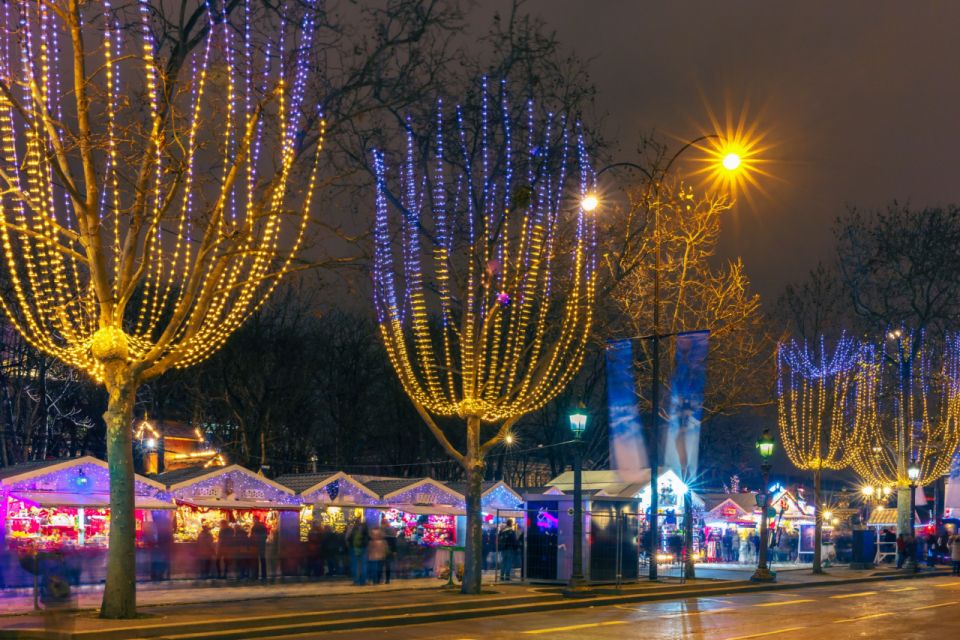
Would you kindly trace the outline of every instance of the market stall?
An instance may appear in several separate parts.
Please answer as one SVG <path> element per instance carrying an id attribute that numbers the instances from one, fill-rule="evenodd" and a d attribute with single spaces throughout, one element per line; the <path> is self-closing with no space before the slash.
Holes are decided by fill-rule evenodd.
<path id="1" fill-rule="evenodd" d="M 728 562 L 751 563 L 756 562 L 754 537 L 757 533 L 760 512 L 757 502 L 757 493 L 735 493 L 733 494 L 704 494 L 705 507 L 702 532 L 702 559 L 707 562 Z"/>
<path id="2" fill-rule="evenodd" d="M 10 560 L 37 551 L 55 551 L 69 555 L 75 569 L 75 581 L 97 581 L 103 578 L 110 526 L 109 472 L 105 462 L 90 456 L 76 458 L 34 462 L 0 468 L 0 514 L 3 518 L 2 547 L 16 553 L 3 555 Z M 138 475 L 134 481 L 135 503 L 136 543 L 141 566 L 145 565 L 145 556 L 157 543 L 158 532 L 164 530 L 174 505 L 165 492 L 163 485 Z M 17 567 L 11 565 L 0 568 L 8 586 L 33 580 Z"/>
<path id="3" fill-rule="evenodd" d="M 329 527 L 335 534 L 343 534 L 350 523 L 357 521 L 366 522 L 368 518 L 367 510 L 379 504 L 379 496 L 352 476 L 343 472 L 291 474 L 278 477 L 277 482 L 297 492 L 302 504 L 299 516 L 299 533 L 301 541 L 307 541 L 309 533 L 315 522 L 324 527 Z"/>
<path id="4" fill-rule="evenodd" d="M 231 531 L 230 541 L 234 541 L 250 538 L 255 523 L 259 522 L 266 526 L 269 552 L 274 564 L 289 559 L 287 571 L 293 571 L 292 567 L 299 562 L 297 555 L 299 533 L 298 516 L 302 503 L 293 490 L 238 465 L 216 468 L 181 469 L 157 476 L 158 480 L 166 484 L 176 506 L 172 537 L 177 546 L 177 569 L 188 574 L 202 551 L 196 547 L 202 530 L 206 528 L 218 546 L 217 553 L 222 556 L 226 551 L 222 529 L 227 526 Z M 243 544 L 236 544 L 238 554 L 242 552 Z M 272 572 L 279 570 L 275 565 Z"/>

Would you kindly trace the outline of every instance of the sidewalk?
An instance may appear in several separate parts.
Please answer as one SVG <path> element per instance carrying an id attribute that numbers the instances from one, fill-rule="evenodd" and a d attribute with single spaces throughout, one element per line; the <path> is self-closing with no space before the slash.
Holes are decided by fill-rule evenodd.
<path id="1" fill-rule="evenodd" d="M 271 638 L 307 633 L 320 633 L 348 629 L 373 629 L 451 620 L 707 596 L 777 590 L 894 579 L 909 579 L 949 574 L 946 569 L 908 573 L 885 570 L 854 571 L 843 567 L 832 567 L 826 575 L 815 576 L 807 570 L 779 571 L 777 584 L 753 584 L 744 579 L 745 569 L 713 569 L 716 573 L 725 572 L 728 580 L 699 578 L 682 584 L 675 577 L 659 582 L 640 582 L 619 588 L 599 587 L 592 598 L 563 598 L 562 586 L 514 583 L 486 585 L 482 596 L 467 596 L 440 587 L 441 580 L 416 580 L 426 584 L 420 588 L 356 587 L 342 584 L 342 591 L 332 592 L 333 584 L 278 585 L 177 590 L 181 604 L 147 602 L 156 596 L 172 592 L 144 592 L 140 600 L 141 619 L 122 621 L 101 620 L 90 610 L 61 617 L 72 629 L 68 636 L 74 640 L 121 640 L 127 638 L 163 638 L 169 640 L 233 640 L 253 638 Z M 32 614 L 0 618 L 0 639 L 45 638 L 43 615 Z"/>

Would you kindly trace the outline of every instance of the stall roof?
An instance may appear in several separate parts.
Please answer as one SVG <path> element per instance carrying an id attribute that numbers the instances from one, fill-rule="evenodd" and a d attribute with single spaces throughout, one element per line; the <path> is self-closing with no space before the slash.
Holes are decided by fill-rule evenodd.
<path id="1" fill-rule="evenodd" d="M 32 502 L 45 507 L 98 508 L 110 508 L 109 494 L 98 493 L 86 494 L 68 493 L 64 492 L 16 491 L 11 494 L 14 498 Z M 163 510 L 173 509 L 177 507 L 173 503 L 156 498 L 137 495 L 134 500 L 136 509 L 153 510 Z"/>
<path id="2" fill-rule="evenodd" d="M 704 501 L 706 511 L 712 511 L 719 507 L 728 500 L 748 514 L 757 509 L 756 494 L 752 493 L 718 493 L 700 494 Z"/>
<path id="3" fill-rule="evenodd" d="M 288 510 L 299 511 L 302 505 L 296 504 L 280 504 L 273 502 L 268 502 L 249 500 L 219 499 L 213 498 L 177 498 L 177 503 L 185 504 L 196 507 L 219 509 L 250 509 L 273 510 Z"/>
<path id="4" fill-rule="evenodd" d="M 206 479 L 233 472 L 239 472 L 249 476 L 269 485 L 282 492 L 291 495 L 295 494 L 294 490 L 277 482 L 265 477 L 237 464 L 234 464 L 226 466 L 201 469 L 202 473 L 198 473 L 196 469 L 191 469 L 190 477 L 182 478 L 176 475 L 180 470 L 171 471 L 156 477 L 160 479 L 163 475 L 165 482 L 167 475 L 174 480 L 168 481 L 167 488 L 174 490 L 188 486 L 201 479 Z"/>
<path id="5" fill-rule="evenodd" d="M 4 484 L 12 484 L 21 482 L 74 466 L 89 464 L 108 470 L 108 463 L 95 457 L 87 455 L 81 457 L 29 462 L 10 466 L 0 469 L 0 480 Z M 165 486 L 153 479 L 136 473 L 136 480 L 159 490 L 165 490 Z"/>
<path id="6" fill-rule="evenodd" d="M 412 486 L 422 480 L 422 478 L 369 478 L 361 481 L 363 485 L 382 498 L 388 495 L 402 490 Z"/>
<path id="7" fill-rule="evenodd" d="M 338 472 L 330 472 L 299 474 L 289 474 L 278 477 L 276 481 L 294 490 L 301 496 L 314 493 L 325 487 L 336 480 L 344 480 L 376 500 L 381 496 L 358 479 L 342 471 Z"/>
<path id="8" fill-rule="evenodd" d="M 157 481 L 166 486 L 170 486 L 207 475 L 209 473 L 223 467 L 204 467 L 201 465 L 193 465 L 151 476 Z"/>
<path id="9" fill-rule="evenodd" d="M 885 526 L 894 528 L 897 524 L 897 508 L 892 508 L 876 507 L 871 513 L 867 524 L 868 526 L 881 527 Z M 920 524 L 921 522 L 915 510 L 914 515 L 915 523 Z"/>
<path id="10" fill-rule="evenodd" d="M 304 493 L 316 486 L 326 484 L 328 480 L 333 476 L 341 474 L 343 472 L 319 472 L 313 473 L 284 474 L 276 478 L 276 481 L 299 493 Z"/>

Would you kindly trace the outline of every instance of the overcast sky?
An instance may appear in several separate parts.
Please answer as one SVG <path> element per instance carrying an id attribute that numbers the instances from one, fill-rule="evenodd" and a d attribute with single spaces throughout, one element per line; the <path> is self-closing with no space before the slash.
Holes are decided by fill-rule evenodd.
<path id="1" fill-rule="evenodd" d="M 754 193 L 750 204 L 742 200 L 725 227 L 722 251 L 725 256 L 742 255 L 757 290 L 770 306 L 786 282 L 801 278 L 830 248 L 830 223 L 848 202 L 874 208 L 895 198 L 919 205 L 958 202 L 957 159 L 960 136 L 960 48 L 956 34 L 960 19 L 960 2 L 826 1 L 785 2 L 707 1 L 694 2 L 530 0 L 523 8 L 548 20 L 565 44 L 589 60 L 608 137 L 621 141 L 615 159 L 633 160 L 638 133 L 656 129 L 679 139 L 695 138 L 707 126 L 709 109 L 720 115 L 746 107 L 774 146 L 769 153 L 775 178 L 762 180 L 765 193 Z"/>

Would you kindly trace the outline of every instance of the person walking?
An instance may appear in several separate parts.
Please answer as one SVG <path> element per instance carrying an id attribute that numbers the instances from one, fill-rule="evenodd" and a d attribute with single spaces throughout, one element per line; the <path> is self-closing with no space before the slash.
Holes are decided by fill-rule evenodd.
<path id="1" fill-rule="evenodd" d="M 218 535 L 218 547 L 217 551 L 218 561 L 218 573 L 219 577 L 225 579 L 229 577 L 229 573 L 230 567 L 233 562 L 234 546 L 234 542 L 235 534 L 226 519 L 220 521 L 220 525 Z"/>
<path id="2" fill-rule="evenodd" d="M 515 552 L 517 547 L 517 538 L 513 526 L 513 519 L 508 519 L 504 526 L 498 534 L 498 546 L 501 558 L 500 571 L 500 577 L 501 581 L 511 581 L 512 577 Z"/>
<path id="3" fill-rule="evenodd" d="M 209 525 L 204 523 L 199 533 L 196 546 L 198 569 L 198 577 L 202 579 L 208 579 L 211 577 L 215 577 L 216 571 L 211 572 L 211 567 L 215 561 L 215 543 Z"/>
<path id="4" fill-rule="evenodd" d="M 251 541 L 252 551 L 254 555 L 251 559 L 253 578 L 263 581 L 267 580 L 267 564 L 266 560 L 267 542 L 269 531 L 262 519 L 257 518 L 252 526 L 250 535 Z"/>
<path id="5" fill-rule="evenodd" d="M 950 535 L 948 544 L 950 549 L 950 555 L 952 563 L 952 575 L 960 575 L 960 534 Z"/>
<path id="6" fill-rule="evenodd" d="M 364 585 L 366 581 L 367 567 L 367 549 L 370 538 L 369 532 L 365 524 L 358 519 L 354 520 L 353 524 L 348 529 L 345 536 L 350 558 L 351 573 L 355 585 Z"/>
<path id="7" fill-rule="evenodd" d="M 897 535 L 896 541 L 897 557 L 896 567 L 899 569 L 903 567 L 905 561 L 906 549 L 906 543 L 904 534 L 902 533 Z"/>
<path id="8" fill-rule="evenodd" d="M 381 583 L 385 560 L 388 554 L 389 548 L 384 535 L 382 528 L 378 527 L 374 527 L 370 532 L 370 537 L 367 550 L 368 566 L 368 577 L 371 583 L 376 584 Z"/>
<path id="9" fill-rule="evenodd" d="M 384 569 L 385 583 L 390 585 L 393 564 L 397 553 L 397 530 L 389 524 L 385 517 L 381 520 L 381 529 L 383 532 L 384 538 L 387 544 L 387 554 L 384 560 Z"/>

